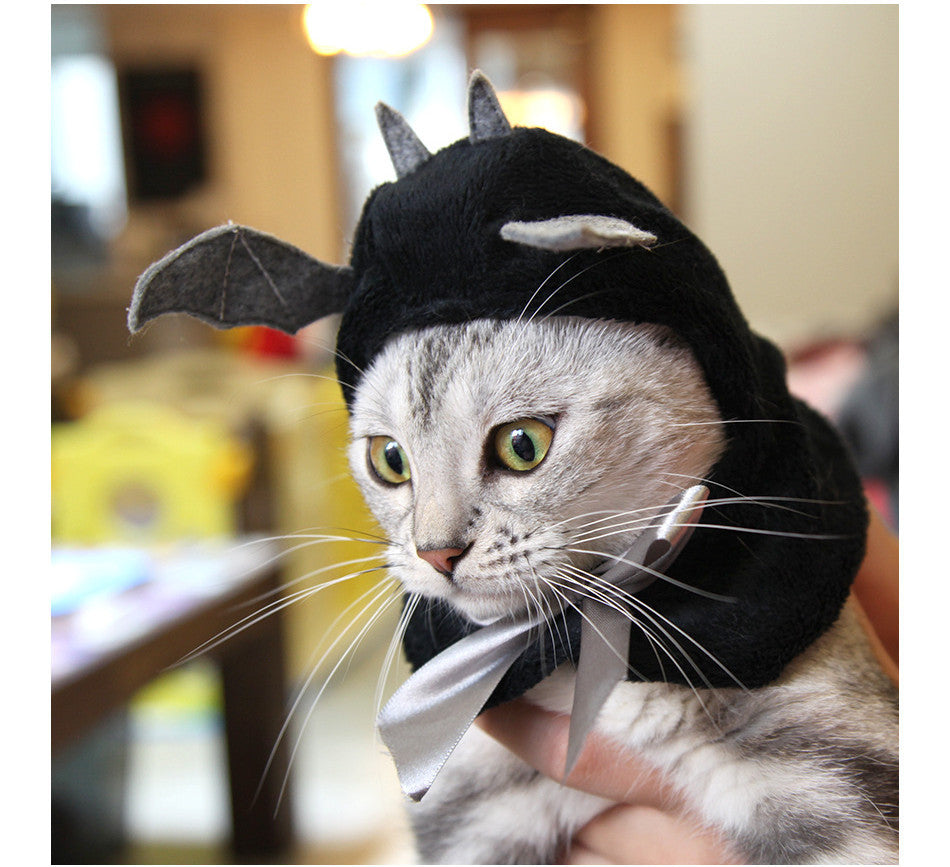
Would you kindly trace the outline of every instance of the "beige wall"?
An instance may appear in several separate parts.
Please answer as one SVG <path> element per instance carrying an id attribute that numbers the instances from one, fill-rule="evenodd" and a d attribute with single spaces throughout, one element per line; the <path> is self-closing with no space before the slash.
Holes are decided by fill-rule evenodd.
<path id="1" fill-rule="evenodd" d="M 106 8 L 111 50 L 118 67 L 167 62 L 192 63 L 202 70 L 207 90 L 207 114 L 212 175 L 207 189 L 179 204 L 172 215 L 140 208 L 132 212 L 127 243 L 132 245 L 153 235 L 156 222 L 181 220 L 200 229 L 228 220 L 246 223 L 283 238 L 330 262 L 340 261 L 344 248 L 338 216 L 338 182 L 332 119 L 332 62 L 317 57 L 307 45 L 301 26 L 301 5 L 173 5 L 137 6 L 111 5 Z"/>
<path id="2" fill-rule="evenodd" d="M 676 54 L 678 9 L 670 6 L 617 4 L 592 6 L 590 29 L 590 78 L 589 85 L 592 116 L 592 147 L 645 183 L 665 202 L 672 203 L 679 193 L 677 186 L 678 158 L 675 135 L 680 111 L 680 80 Z"/>
<path id="3" fill-rule="evenodd" d="M 898 18 L 897 6 L 811 5 L 777 6 L 701 6 L 683 7 L 684 67 L 688 104 L 686 116 L 686 210 L 692 226 L 717 255 L 752 326 L 788 345 L 820 334 L 859 332 L 896 301 L 898 269 Z"/>

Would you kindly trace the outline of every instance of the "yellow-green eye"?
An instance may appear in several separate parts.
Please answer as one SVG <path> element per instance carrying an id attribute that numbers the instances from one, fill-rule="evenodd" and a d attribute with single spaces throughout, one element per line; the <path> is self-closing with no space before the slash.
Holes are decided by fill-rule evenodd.
<path id="1" fill-rule="evenodd" d="M 409 463 L 405 451 L 395 440 L 387 436 L 377 436 L 370 439 L 368 453 L 370 466 L 377 476 L 383 481 L 389 484 L 398 485 L 408 481 L 410 477 Z"/>
<path id="2" fill-rule="evenodd" d="M 547 453 L 553 438 L 553 429 L 547 424 L 536 419 L 524 419 L 505 424 L 498 428 L 494 435 L 494 447 L 496 455 L 505 467 L 521 472 L 531 470 L 543 460 Z"/>

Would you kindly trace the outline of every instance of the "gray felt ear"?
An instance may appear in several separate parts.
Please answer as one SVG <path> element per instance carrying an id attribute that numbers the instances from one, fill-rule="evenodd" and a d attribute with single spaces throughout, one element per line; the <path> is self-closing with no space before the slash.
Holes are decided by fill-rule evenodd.
<path id="1" fill-rule="evenodd" d="M 431 154 L 417 136 L 403 116 L 380 101 L 376 106 L 377 121 L 398 178 L 401 178 L 415 170 L 420 165 L 430 158 Z"/>
<path id="2" fill-rule="evenodd" d="M 128 313 L 129 330 L 136 333 L 147 322 L 166 313 L 187 313 L 220 329 L 249 325 L 264 325 L 291 333 L 327 315 L 342 312 L 354 282 L 351 269 L 326 265 L 293 246 L 262 232 L 230 223 L 204 232 L 150 266 L 137 281 Z"/>
<path id="3" fill-rule="evenodd" d="M 554 251 L 566 251 L 590 248 L 626 247 L 638 246 L 649 247 L 657 241 L 656 236 L 649 232 L 639 229 L 625 220 L 602 215 L 568 215 L 545 220 L 526 222 L 509 222 L 502 226 L 500 234 L 503 239 L 533 247 Z"/>
<path id="4" fill-rule="evenodd" d="M 470 77 L 468 96 L 468 106 L 470 133 L 469 139 L 472 143 L 508 135 L 511 131 L 511 127 L 502 110 L 493 86 L 480 70 L 475 70 Z"/>

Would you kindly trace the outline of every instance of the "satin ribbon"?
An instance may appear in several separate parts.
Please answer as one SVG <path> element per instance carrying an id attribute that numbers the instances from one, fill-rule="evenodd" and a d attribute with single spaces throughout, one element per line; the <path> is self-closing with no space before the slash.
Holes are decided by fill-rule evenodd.
<path id="1" fill-rule="evenodd" d="M 422 798 L 506 672 L 530 644 L 535 631 L 546 623 L 545 617 L 524 615 L 518 618 L 502 618 L 477 629 L 428 661 L 409 677 L 381 710 L 377 722 L 381 737 L 393 758 L 403 791 L 415 801 Z M 623 594 L 602 587 L 581 601 L 581 637 L 564 778 L 569 775 L 600 710 L 613 688 L 627 676 L 631 621 L 623 609 Z M 610 558 L 594 570 L 600 575 L 599 585 L 606 582 L 631 595 L 654 583 L 659 572 L 673 561 L 688 539 L 702 511 L 709 490 L 700 484 L 684 491 L 661 510 L 658 526 L 644 531 L 622 555 Z"/>

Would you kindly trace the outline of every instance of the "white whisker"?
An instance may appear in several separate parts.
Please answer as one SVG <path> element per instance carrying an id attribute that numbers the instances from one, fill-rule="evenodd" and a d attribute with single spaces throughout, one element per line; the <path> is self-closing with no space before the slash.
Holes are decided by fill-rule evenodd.
<path id="1" fill-rule="evenodd" d="M 846 501 L 772 495 L 747 495 L 716 480 L 668 471 L 663 471 L 661 475 L 688 480 L 692 483 L 700 483 L 723 489 L 736 496 L 739 500 L 757 503 L 774 503 L 786 502 L 802 504 L 827 505 L 847 505 Z"/>
<path id="2" fill-rule="evenodd" d="M 531 304 L 535 298 L 548 282 L 559 270 L 567 265 L 577 257 L 580 253 L 579 251 L 574 253 L 559 264 L 551 271 L 537 287 L 529 298 L 527 302 L 517 318 L 516 322 L 520 323 Z"/>
<path id="3" fill-rule="evenodd" d="M 364 563 L 369 563 L 380 559 L 384 554 L 374 554 L 366 556 L 332 563 L 308 572 L 296 578 L 283 582 L 279 587 L 261 594 L 248 602 L 247 604 L 256 604 L 265 599 L 282 593 L 294 585 L 298 584 L 335 569 L 346 568 Z M 303 592 L 325 586 L 331 586 L 345 580 L 349 580 L 349 575 L 335 579 L 307 588 Z M 386 563 L 379 563 L 375 568 L 383 568 Z M 354 574 L 365 574 L 365 571 Z"/>
<path id="4" fill-rule="evenodd" d="M 289 780 L 291 768 L 301 743 L 303 734 L 316 707 L 334 675 L 366 634 L 378 621 L 389 607 L 399 598 L 398 594 L 386 600 L 370 617 L 331 669 L 313 700 L 301 724 L 300 729 L 288 760 L 288 765 L 276 801 L 279 808 Z M 298 696 L 290 710 L 272 751 L 272 757 L 276 754 L 276 750 L 303 696 L 326 657 L 346 634 L 345 629 L 330 645 L 299 691 Z M 351 622 L 355 623 L 364 614 L 387 592 L 391 590 L 392 586 L 386 586 L 379 591 Z M 265 769 L 265 776 L 272 761 L 272 758 Z"/>
<path id="5" fill-rule="evenodd" d="M 574 274 L 558 285 L 531 314 L 525 324 L 530 324 L 540 312 L 545 305 L 559 292 L 571 283 L 593 269 L 620 256 L 628 254 L 629 250 L 626 249 L 618 253 L 597 259 L 592 263 Z M 548 319 L 562 308 L 563 306 L 549 314 L 545 314 L 544 319 Z M 571 303 L 581 299 L 574 299 Z"/>
<path id="6" fill-rule="evenodd" d="M 600 551 L 567 547 L 563 550 L 579 553 L 595 555 L 601 557 L 610 557 L 617 562 L 633 566 L 666 582 L 685 590 L 719 602 L 733 603 L 737 601 L 734 597 L 722 595 L 693 586 L 639 563 L 631 561 L 619 556 Z"/>
<path id="7" fill-rule="evenodd" d="M 729 424 L 790 424 L 798 426 L 802 426 L 802 422 L 792 419 L 716 419 L 716 420 L 697 422 L 668 422 L 669 426 L 674 427 L 713 426 L 719 426 Z"/>
<path id="8" fill-rule="evenodd" d="M 596 576 L 573 567 L 575 572 L 580 575 L 582 579 L 605 589 L 609 588 L 616 593 L 621 595 L 624 602 L 635 606 L 654 623 L 653 618 L 658 618 L 681 635 L 703 653 L 727 675 L 733 680 L 740 689 L 748 691 L 744 684 L 720 661 L 718 657 L 667 617 L 657 611 L 635 594 L 631 594 L 606 581 L 600 576 Z M 690 657 L 684 653 L 687 659 Z"/>
<path id="9" fill-rule="evenodd" d="M 570 583 L 563 588 L 586 595 L 595 600 L 607 605 L 622 614 L 643 633 L 653 651 L 662 673 L 664 668 L 659 651 L 667 655 L 680 672 L 686 683 L 692 690 L 703 707 L 703 703 L 689 677 L 678 663 L 670 650 L 652 628 L 640 620 L 628 609 L 618 605 L 615 600 L 600 594 L 591 595 L 593 588 L 562 572 L 559 577 Z M 624 662 L 625 668 L 643 681 L 647 682 L 648 678 L 632 666 L 606 639 L 580 607 L 573 603 L 565 596 L 568 602 L 590 625 L 614 654 Z"/>
<path id="10" fill-rule="evenodd" d="M 381 667 L 374 698 L 374 705 L 378 717 L 383 703 L 382 698 L 389 675 L 397 653 L 402 642 L 410 621 L 422 597 L 420 593 L 413 593 L 408 595 L 407 600 L 396 626 Z"/>
<path id="11" fill-rule="evenodd" d="M 716 723 L 694 684 L 671 650 L 667 648 L 663 640 L 628 609 L 619 605 L 613 604 L 609 606 L 624 614 L 631 623 L 637 625 L 650 641 L 652 633 L 656 643 L 651 641 L 655 654 L 658 647 L 663 650 L 682 676 L 711 722 Z M 641 610 L 662 637 L 672 645 L 690 665 L 703 681 L 707 688 L 715 692 L 710 682 L 702 670 L 685 650 L 668 631 L 646 612 Z M 563 578 L 579 584 L 587 590 L 591 589 L 585 583 L 562 573 Z M 629 602 L 634 598 L 626 594 L 626 601 Z M 605 583 L 601 586 L 612 586 Z M 638 674 L 644 680 L 648 679 Z M 619 587 L 612 589 L 618 591 Z"/>
<path id="12" fill-rule="evenodd" d="M 285 597 L 273 601 L 232 624 L 195 648 L 178 661 L 175 666 L 182 665 L 208 652 L 272 615 L 331 586 L 377 571 L 384 567 L 378 566 L 348 574 L 312 587 L 305 588 Z"/>
<path id="13" fill-rule="evenodd" d="M 335 626 L 350 610 L 361 602 L 370 594 L 377 590 L 377 596 L 351 620 L 347 627 L 337 637 L 326 650 L 318 663 L 314 665 L 313 661 L 316 651 L 310 657 L 310 672 L 303 684 L 297 691 L 297 695 L 288 712 L 273 744 L 255 793 L 255 799 L 258 797 L 281 744 L 290 725 L 297 708 L 311 683 L 321 670 L 324 661 L 339 641 L 343 639 L 347 631 L 370 606 L 388 589 L 392 589 L 392 581 L 385 578 L 362 594 L 342 611 L 334 620 L 327 631 L 329 635 Z M 293 756 L 288 762 L 288 775 Z M 278 807 L 283 793 L 283 787 L 278 802 Z M 324 685 L 324 688 L 329 680 L 329 675 Z M 345 658 L 345 654 L 341 657 L 340 662 Z"/>
<path id="14" fill-rule="evenodd" d="M 694 525 L 697 528 L 725 530 L 740 533 L 746 533 L 794 539 L 811 540 L 839 540 L 848 538 L 848 536 L 841 534 L 802 533 L 798 532 L 762 529 L 743 526 L 715 524 L 700 522 Z"/>

